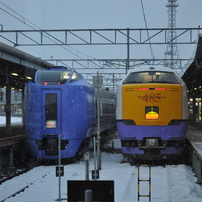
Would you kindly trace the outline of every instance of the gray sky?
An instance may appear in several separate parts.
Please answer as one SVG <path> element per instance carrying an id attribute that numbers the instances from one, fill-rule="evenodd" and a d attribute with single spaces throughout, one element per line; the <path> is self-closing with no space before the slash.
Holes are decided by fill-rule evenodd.
<path id="1" fill-rule="evenodd" d="M 74 29 L 75 28 L 145 28 L 145 27 L 141 5 L 141 0 L 33 0 L 1 0 L 1 1 L 20 14 L 32 22 L 45 29 L 62 28 Z M 177 2 L 179 5 L 177 9 L 177 27 L 195 27 L 202 24 L 202 11 L 201 13 L 202 4 L 202 0 L 178 0 Z M 166 3 L 167 5 L 167 0 L 143 0 L 144 8 L 147 20 L 148 27 L 154 28 L 155 27 L 167 27 L 168 21 Z M 22 24 L 20 26 L 13 18 L 6 14 L 1 10 L 0 14 L 2 23 L 6 29 L 17 29 L 28 28 Z M 0 6 L 4 9 L 3 5 Z"/>
<path id="2" fill-rule="evenodd" d="M 11 29 L 32 29 L 24 23 L 21 23 L 12 16 L 1 9 L 3 9 L 13 15 L 17 16 L 13 11 L 19 14 L 42 29 L 68 29 L 113 28 L 145 28 L 145 24 L 141 4 L 141 0 L 33 0 L 1 0 L 0 9 L 1 23 L 4 30 Z M 179 6 L 176 13 L 177 27 L 180 28 L 188 27 L 195 28 L 202 25 L 202 14 L 201 10 L 202 6 L 202 0 L 178 0 L 177 2 Z M 165 0 L 142 0 L 148 28 L 164 28 L 168 27 L 168 15 L 166 5 L 169 1 Z M 87 55 L 93 58 L 122 58 L 126 57 L 126 50 L 121 47 L 118 51 L 114 51 L 110 48 L 100 48 L 99 51 L 89 47 L 80 47 L 72 47 L 79 51 L 73 50 L 70 46 L 70 49 L 84 59 Z M 44 47 L 28 47 L 20 49 L 28 52 L 38 57 L 45 58 L 56 57 L 65 58 L 75 58 L 75 55 L 60 49 L 56 47 L 48 49 Z M 131 58 L 138 58 L 147 51 L 149 57 L 150 57 L 149 48 L 144 46 L 136 49 L 131 48 Z M 189 58 L 195 48 L 190 46 L 186 48 L 178 48 L 180 57 L 185 58 L 183 57 Z M 158 58 L 163 56 L 165 50 L 165 47 L 162 49 L 154 49 L 154 56 Z M 12 11 L 1 3 L 3 3 L 14 10 Z M 81 52 L 86 54 L 86 55 L 79 53 Z M 21 20 L 23 19 L 18 16 Z"/>

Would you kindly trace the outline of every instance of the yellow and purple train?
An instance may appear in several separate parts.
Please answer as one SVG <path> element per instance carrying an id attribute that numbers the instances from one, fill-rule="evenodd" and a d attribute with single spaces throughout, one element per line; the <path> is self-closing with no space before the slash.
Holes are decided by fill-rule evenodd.
<path id="1" fill-rule="evenodd" d="M 117 122 L 117 127 L 122 147 L 122 152 L 127 155 L 137 158 L 144 158 L 161 157 L 165 158 L 172 157 L 183 153 L 185 141 L 185 134 L 187 129 L 188 111 L 187 102 L 188 104 L 187 91 L 185 83 L 181 79 L 173 70 L 165 67 L 141 67 L 133 70 L 129 73 L 126 76 L 118 86 L 117 99 L 117 112 L 116 116 Z"/>

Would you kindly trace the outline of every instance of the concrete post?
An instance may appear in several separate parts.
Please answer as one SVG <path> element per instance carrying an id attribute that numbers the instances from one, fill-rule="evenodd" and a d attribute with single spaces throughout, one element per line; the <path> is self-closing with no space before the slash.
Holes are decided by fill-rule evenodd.
<path id="1" fill-rule="evenodd" d="M 92 190 L 86 190 L 85 193 L 85 202 L 92 202 Z"/>
<path id="2" fill-rule="evenodd" d="M 85 162 L 85 168 L 86 166 L 85 173 L 85 180 L 88 181 L 89 179 L 89 161 L 87 159 Z"/>

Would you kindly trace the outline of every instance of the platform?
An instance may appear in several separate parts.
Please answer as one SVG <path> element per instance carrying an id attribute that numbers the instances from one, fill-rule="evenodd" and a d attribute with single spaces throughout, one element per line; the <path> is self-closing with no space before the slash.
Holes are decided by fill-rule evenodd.
<path id="1" fill-rule="evenodd" d="M 197 183 L 202 184 L 202 150 L 202 131 L 198 128 L 190 127 L 186 135 L 187 138 L 190 144 L 191 148 L 191 153 L 190 157 L 191 157 L 193 171 L 195 172 L 197 179 Z"/>
<path id="2" fill-rule="evenodd" d="M 0 149 L 3 148 L 11 146 L 15 144 L 19 144 L 17 143 L 21 142 L 25 140 L 25 135 L 23 134 L 21 135 L 15 135 L 17 136 L 8 137 L 0 138 Z"/>
<path id="3" fill-rule="evenodd" d="M 9 130 L 5 127 L 7 126 L 0 126 L 0 141 L 1 143 L 1 139 L 4 138 L 12 137 L 16 136 L 20 134 L 25 134 L 23 125 L 21 124 L 15 124 L 14 126 L 13 124 Z"/>
<path id="4" fill-rule="evenodd" d="M 5 136 L 0 138 L 0 170 L 10 167 L 11 168 L 15 166 L 15 164 L 14 163 L 16 158 L 20 158 L 20 161 L 22 161 L 23 154 L 24 150 L 23 148 L 24 148 L 26 137 L 25 139 L 25 134 L 17 134 L 17 130 L 15 134 L 15 136 L 13 132 L 11 137 L 4 134 Z"/>
<path id="5" fill-rule="evenodd" d="M 198 155 L 198 156 L 202 161 L 202 131 L 198 129 L 194 128 L 192 128 L 187 132 L 186 136 L 192 146 L 196 151 Z"/>

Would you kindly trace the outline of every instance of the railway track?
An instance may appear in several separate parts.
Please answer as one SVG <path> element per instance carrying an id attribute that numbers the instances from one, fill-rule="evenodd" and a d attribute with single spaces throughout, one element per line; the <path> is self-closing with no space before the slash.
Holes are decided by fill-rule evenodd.
<path id="1" fill-rule="evenodd" d="M 0 202 L 3 202 L 8 199 L 12 197 L 14 197 L 18 194 L 22 192 L 24 192 L 25 189 L 29 188 L 30 185 L 33 185 L 31 184 L 26 186 L 14 193 L 2 200 Z"/>
<path id="2" fill-rule="evenodd" d="M 8 196 L 2 200 L 0 202 L 3 202 L 8 199 L 12 197 L 14 197 L 18 194 L 20 194 L 20 193 L 25 191 L 27 189 L 36 182 L 33 182 L 35 181 L 31 182 L 27 185 L 25 186 L 24 186 L 18 190 Z M 42 176 L 41 179 L 45 178 L 47 175 L 46 174 Z M 23 174 L 22 172 L 21 174 Z"/>
<path id="3" fill-rule="evenodd" d="M 0 185 L 4 182 L 13 178 L 14 177 L 18 176 L 28 171 L 28 169 L 18 169 L 13 167 L 11 168 L 7 168 L 1 171 L 0 174 Z"/>
<path id="4" fill-rule="evenodd" d="M 0 173 L 0 185 L 8 180 L 12 179 L 13 178 L 23 174 L 29 171 L 35 167 L 39 166 L 41 164 L 39 164 L 40 162 L 32 158 L 25 164 L 24 162 L 23 165 L 16 164 L 14 167 L 7 167 L 1 170 Z"/>
<path id="5" fill-rule="evenodd" d="M 54 201 L 58 196 L 58 179 L 55 175 L 55 166 L 38 166 L 20 176 L 6 182 L 0 186 L 0 202 L 14 201 L 28 201 L 32 202 L 39 201 Z M 151 178 L 152 194 L 151 192 L 152 201 L 160 202 L 163 201 L 183 201 L 179 199 L 182 198 L 184 202 L 193 201 L 200 201 L 201 197 L 201 187 L 195 183 L 195 177 L 190 167 L 185 165 L 168 165 L 164 166 L 152 166 L 151 169 L 152 174 Z M 103 162 L 102 163 L 102 169 L 100 173 L 100 180 L 106 179 L 115 181 L 116 186 L 115 197 L 115 201 L 119 202 L 124 201 L 130 202 L 137 201 L 138 191 L 138 171 L 136 166 L 131 166 L 127 163 L 121 163 L 122 154 L 112 154 L 103 152 L 102 155 Z M 62 185 L 62 198 L 68 198 L 67 187 L 67 180 L 80 180 L 84 179 L 84 174 L 85 164 L 83 160 L 64 166 L 64 178 L 61 179 Z M 144 180 L 148 178 L 148 167 L 141 167 L 140 174 L 140 179 Z M 144 195 L 148 194 L 148 188 L 149 184 L 146 182 L 140 185 L 140 194 Z M 142 199 L 141 197 L 141 201 L 148 201 L 148 198 Z M 93 165 L 93 158 L 89 164 Z M 160 188 L 162 191 L 158 192 Z"/>

